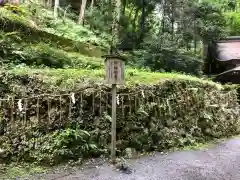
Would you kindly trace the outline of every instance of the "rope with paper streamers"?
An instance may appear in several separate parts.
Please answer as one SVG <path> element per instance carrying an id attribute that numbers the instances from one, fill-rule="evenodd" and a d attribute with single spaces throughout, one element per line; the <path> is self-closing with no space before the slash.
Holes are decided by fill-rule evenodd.
<path id="1" fill-rule="evenodd" d="M 26 102 L 31 101 L 29 102 L 36 100 L 36 109 L 37 119 L 40 120 L 40 115 L 39 117 L 40 109 L 40 101 L 45 98 L 47 98 L 48 114 L 48 118 L 50 121 L 51 111 L 51 100 L 58 97 L 59 101 L 60 108 L 61 110 L 62 102 L 62 98 L 63 100 L 65 96 L 69 98 L 68 104 L 69 102 L 69 120 L 71 116 L 72 107 L 76 105 L 76 104 L 79 99 L 77 101 L 76 95 L 80 93 L 80 97 L 82 96 L 84 92 L 87 88 L 83 90 L 76 92 L 72 92 L 64 94 L 43 94 L 20 98 L 10 97 L 4 99 L 0 99 L 0 103 L 1 102 L 5 101 L 11 103 L 12 107 L 11 108 L 12 112 L 13 110 L 17 111 L 16 110 L 20 113 L 26 114 L 25 110 L 29 109 L 26 107 L 28 103 Z M 104 96 L 103 95 L 107 96 L 111 95 L 111 92 L 103 91 L 105 90 L 100 89 L 100 90 L 92 92 L 92 110 L 95 111 L 95 107 L 98 107 L 94 104 L 99 102 L 99 114 L 103 114 L 103 106 L 107 107 L 108 109 L 110 106 L 110 102 L 109 104 L 108 100 L 112 98 L 106 98 L 107 100 L 104 104 L 103 100 Z M 138 98 L 140 94 L 141 98 L 145 98 L 144 92 L 143 90 L 139 90 L 139 91 L 128 93 L 118 93 L 117 96 L 117 106 L 122 106 L 121 109 L 125 109 L 124 108 L 123 106 L 136 106 L 136 102 L 134 105 L 131 104 L 125 105 L 123 105 L 124 98 L 125 99 L 126 96 L 129 101 L 131 96 L 132 97 Z M 83 104 L 83 100 L 81 97 L 80 104 L 81 110 L 82 112 Z M 97 97 L 94 96 L 94 94 L 99 95 L 97 101 Z M 17 106 L 15 108 L 14 106 L 15 102 L 17 102 Z M 14 120 L 13 116 L 11 119 Z M 62 112 L 61 114 L 60 112 L 60 118 L 61 116 Z M 11 113 L 14 114 L 14 112 Z"/>
<path id="2" fill-rule="evenodd" d="M 41 113 L 41 108 L 40 101 L 45 101 L 42 99 L 47 98 L 47 110 L 48 118 L 47 118 L 50 123 L 51 117 L 52 102 L 55 98 L 59 98 L 59 107 L 57 108 L 59 111 L 59 119 L 61 120 L 64 113 L 62 110 L 62 100 L 66 98 L 63 97 L 68 97 L 69 100 L 67 101 L 69 106 L 68 111 L 68 120 L 72 119 L 73 107 L 78 105 L 80 108 L 80 115 L 81 117 L 84 107 L 84 103 L 83 95 L 84 91 L 88 89 L 89 87 L 77 92 L 72 92 L 64 94 L 44 94 L 36 95 L 29 97 L 17 98 L 13 97 L 9 97 L 5 99 L 0 99 L 0 103 L 4 101 L 8 102 L 12 105 L 11 110 L 12 118 L 11 116 L 11 121 L 15 121 L 14 120 L 13 114 L 17 114 L 12 111 L 16 110 L 21 114 L 25 114 L 25 119 L 27 122 L 27 114 L 25 111 L 29 110 L 27 101 L 32 101 L 36 100 L 35 110 L 38 123 L 41 119 L 40 115 Z M 116 99 L 118 108 L 120 108 L 123 116 L 125 115 L 125 109 L 127 106 L 130 115 L 134 111 L 138 109 L 138 107 L 142 102 L 136 99 L 146 99 L 145 95 L 144 90 L 139 90 L 139 91 L 127 93 L 118 93 Z M 105 112 L 110 112 L 111 104 L 109 96 L 112 93 L 100 89 L 89 94 L 92 95 L 92 107 L 93 115 L 96 110 L 98 106 L 99 115 L 104 114 L 104 106 L 105 108 Z M 17 109 L 13 106 L 17 100 Z M 80 98 L 76 98 L 77 94 L 80 94 Z M 147 93 L 147 96 L 154 94 Z M 104 101 L 104 96 L 105 94 L 106 101 Z M 98 94 L 98 97 L 93 96 Z M 124 103 L 125 101 L 129 104 Z"/>
<path id="3" fill-rule="evenodd" d="M 70 92 L 72 93 L 62 94 L 46 94 L 36 95 L 29 97 L 18 98 L 14 99 L 19 101 L 20 99 L 21 101 L 24 100 L 29 99 L 40 98 L 45 96 L 52 97 L 68 96 L 70 96 L 74 99 L 75 94 L 80 93 L 78 92 Z M 141 93 L 141 94 L 143 98 L 145 97 L 144 92 L 143 90 L 139 90 L 139 91 L 128 93 L 117 93 L 117 96 L 122 96 L 135 95 Z M 0 99 L 0 101 L 9 101 L 10 98 L 15 98 L 12 96 L 10 97 L 9 95 L 9 97 L 4 99 Z M 111 92 L 108 92 L 101 90 L 98 92 L 105 92 L 103 93 L 111 95 Z M 72 101 L 75 102 L 75 100 Z"/>
<path id="4" fill-rule="evenodd" d="M 11 106 L 11 117 L 5 114 L 5 118 L 10 120 L 7 122 L 21 121 L 25 124 L 31 122 L 31 118 L 35 117 L 37 124 L 49 125 L 59 122 L 63 122 L 63 124 L 66 119 L 69 123 L 72 119 L 83 118 L 86 107 L 88 111 L 92 111 L 89 115 L 93 116 L 96 115 L 100 116 L 105 113 L 110 114 L 111 106 L 111 92 L 108 92 L 101 89 L 99 90 L 95 90 L 89 93 L 89 92 L 84 95 L 84 91 L 89 88 L 85 88 L 85 89 L 74 92 L 67 93 L 63 94 L 43 94 L 20 98 L 12 97 L 8 97 L 4 99 L 0 99 L 0 103 L 5 102 L 6 106 Z M 145 98 L 144 90 L 139 90 L 139 91 L 127 93 L 117 93 L 117 107 L 120 111 L 122 116 L 129 115 L 134 111 L 138 109 L 139 103 L 136 103 L 138 98 Z M 89 103 L 89 98 L 91 99 L 91 103 Z"/>
<path id="5" fill-rule="evenodd" d="M 63 126 L 67 123 L 74 121 L 83 122 L 88 118 L 104 116 L 106 114 L 111 115 L 111 93 L 103 89 L 97 89 L 92 87 L 88 87 L 80 90 L 67 93 L 57 94 L 42 94 L 19 98 L 10 96 L 4 99 L 0 99 L 0 109 L 5 112 L 0 114 L 5 121 L 4 126 L 8 126 L 12 122 L 21 122 L 25 126 L 32 123 L 33 126 L 40 126 L 44 129 L 52 128 L 56 129 Z M 135 113 L 143 106 L 148 105 L 154 106 L 154 114 L 159 117 L 166 112 L 175 113 L 171 107 L 173 102 L 170 98 L 175 99 L 175 96 L 168 96 L 168 99 L 164 99 L 158 94 L 154 94 L 150 91 L 146 91 L 141 89 L 137 91 L 126 93 L 122 92 L 118 93 L 116 99 L 118 116 L 126 117 Z"/>

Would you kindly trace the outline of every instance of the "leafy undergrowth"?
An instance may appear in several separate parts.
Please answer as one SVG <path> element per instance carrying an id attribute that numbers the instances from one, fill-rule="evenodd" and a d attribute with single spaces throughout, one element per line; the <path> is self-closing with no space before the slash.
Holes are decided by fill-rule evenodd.
<path id="1" fill-rule="evenodd" d="M 84 42 L 89 43 L 107 48 L 109 48 L 108 42 L 110 41 L 110 36 L 106 34 L 104 34 L 104 32 L 98 34 L 98 36 L 93 32 L 86 28 L 82 26 L 77 24 L 73 21 L 69 19 L 64 20 L 60 19 L 51 19 L 53 20 L 47 22 L 51 24 L 47 27 L 44 27 L 43 30 L 49 33 L 56 34 L 54 35 L 62 36 L 75 41 Z M 49 18 L 53 17 L 53 15 L 50 15 Z"/>
<path id="2" fill-rule="evenodd" d="M 110 39 L 109 35 L 102 33 L 97 35 L 92 31 L 87 28 L 77 24 L 72 20 L 68 18 L 68 15 L 65 10 L 64 14 L 60 13 L 60 16 L 57 20 L 53 15 L 53 11 L 49 10 L 38 4 L 32 3 L 27 5 L 25 4 L 19 5 L 21 6 L 8 5 L 3 8 L 0 8 L 0 18 L 4 21 L 11 21 L 20 23 L 31 28 L 47 32 L 54 35 L 61 36 L 74 41 L 90 43 L 108 48 L 109 47 L 108 43 Z"/>
<path id="3" fill-rule="evenodd" d="M 40 165 L 34 164 L 24 163 L 20 163 L 4 164 L 0 164 L 0 179 L 10 179 L 23 178 L 31 176 L 35 176 L 38 174 L 42 174 L 54 172 L 55 170 L 59 171 L 60 170 L 64 171 L 68 169 L 72 170 L 73 167 L 84 167 L 85 163 L 84 161 L 78 162 L 69 161 L 67 164 L 63 164 L 59 165 L 56 167 L 48 167 Z M 201 143 L 197 143 L 187 146 L 180 148 L 174 148 L 163 152 L 166 153 L 181 151 L 204 150 L 215 147 L 218 144 L 226 140 L 226 138 L 221 138 L 223 139 L 215 139 L 209 142 Z M 151 155 L 151 153 L 146 153 L 148 154 L 141 154 L 137 156 L 135 156 L 132 154 L 130 154 L 123 159 L 127 161 L 132 158 L 141 158 L 141 156 L 145 156 L 149 154 Z"/>
<path id="4" fill-rule="evenodd" d="M 1 61 L 10 64 L 16 65 L 21 64 L 25 64 L 31 66 L 43 66 L 55 68 L 67 68 L 69 67 L 74 68 L 97 69 L 103 68 L 103 62 L 102 58 L 90 57 L 77 52 L 68 51 L 46 43 L 41 42 L 39 43 L 27 43 L 23 41 L 18 32 L 7 33 L 0 31 L 1 42 L 0 49 Z"/>
<path id="5" fill-rule="evenodd" d="M 32 164 L 25 163 L 21 164 L 13 163 L 8 165 L 4 164 L 0 164 L 0 179 L 2 180 L 6 180 L 19 178 L 23 178 L 32 174 L 44 173 L 47 170 L 46 167 L 36 165 Z"/>
<path id="6" fill-rule="evenodd" d="M 50 47 L 64 50 L 78 52 L 87 56 L 100 57 L 106 52 L 109 47 L 108 44 L 109 35 L 101 34 L 96 34 L 88 28 L 78 25 L 73 21 L 66 16 L 55 19 L 53 16 L 52 11 L 45 9 L 37 4 L 36 6 L 31 4 L 32 5 L 21 5 L 18 7 L 10 5 L 0 8 L 0 24 L 3 26 L 2 31 L 10 33 L 17 32 L 20 43 L 16 43 L 14 38 L 11 43 L 12 43 L 26 49 L 29 47 L 34 46 L 40 42 L 40 44 L 46 44 Z M 2 41 L 1 44 L 5 44 Z"/>

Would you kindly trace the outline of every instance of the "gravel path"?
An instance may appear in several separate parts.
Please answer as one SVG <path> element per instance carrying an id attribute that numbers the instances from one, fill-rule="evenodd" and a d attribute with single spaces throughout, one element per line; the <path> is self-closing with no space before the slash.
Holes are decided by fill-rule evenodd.
<path id="1" fill-rule="evenodd" d="M 131 167 L 133 170 L 132 174 L 124 174 L 115 170 L 111 166 L 106 163 L 98 167 L 86 168 L 83 170 L 76 170 L 72 172 L 60 172 L 53 174 L 45 175 L 44 179 L 50 180 L 240 180 L 240 137 L 225 141 L 219 144 L 214 147 L 207 150 L 191 151 L 174 152 L 167 155 L 163 155 L 158 153 L 152 156 L 141 157 L 140 159 L 136 160 L 131 160 Z M 33 180 L 42 179 L 44 178 L 34 177 Z"/>

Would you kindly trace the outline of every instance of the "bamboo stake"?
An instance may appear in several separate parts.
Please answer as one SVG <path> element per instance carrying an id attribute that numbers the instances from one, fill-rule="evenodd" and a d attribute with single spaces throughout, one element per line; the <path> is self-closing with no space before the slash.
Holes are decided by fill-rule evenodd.
<path id="1" fill-rule="evenodd" d="M 14 98 L 12 97 L 11 101 L 12 99 L 11 106 L 11 122 L 15 121 L 14 120 Z"/>
<path id="2" fill-rule="evenodd" d="M 124 107 L 124 96 L 122 94 L 121 98 L 121 102 L 122 112 L 123 117 L 125 113 L 124 110 L 125 110 Z"/>
<path id="3" fill-rule="evenodd" d="M 59 99 L 60 103 L 59 105 L 60 117 L 60 123 L 62 120 L 62 97 L 60 95 Z"/>
<path id="4" fill-rule="evenodd" d="M 80 108 L 80 116 L 82 119 L 83 111 L 83 95 L 81 91 L 80 98 L 80 103 L 81 101 Z"/>
<path id="5" fill-rule="evenodd" d="M 69 115 L 68 116 L 70 122 L 71 120 L 71 116 L 72 104 L 72 100 L 70 95 L 69 99 L 70 97 L 69 102 Z"/>
<path id="6" fill-rule="evenodd" d="M 50 98 L 48 100 L 48 122 L 50 125 L 51 119 L 51 111 L 50 113 L 51 109 L 51 105 Z"/>
<path id="7" fill-rule="evenodd" d="M 37 98 L 37 107 L 36 108 L 37 118 L 38 124 L 40 120 L 39 111 L 39 98 Z"/>
<path id="8" fill-rule="evenodd" d="M 92 103 L 92 111 L 94 116 L 95 112 L 95 93 L 93 91 L 93 95 L 91 96 L 93 96 Z"/>
<path id="9" fill-rule="evenodd" d="M 26 98 L 24 104 L 25 105 L 24 110 L 25 111 L 24 114 L 24 120 L 27 126 L 27 110 L 28 102 Z"/>
<path id="10" fill-rule="evenodd" d="M 131 116 L 132 110 L 131 99 L 130 95 L 128 95 L 129 103 L 129 113 Z"/>
<path id="11" fill-rule="evenodd" d="M 100 115 L 102 115 L 102 102 L 101 104 L 102 100 L 102 94 L 100 89 L 100 95 L 99 99 L 100 97 L 99 108 Z"/>

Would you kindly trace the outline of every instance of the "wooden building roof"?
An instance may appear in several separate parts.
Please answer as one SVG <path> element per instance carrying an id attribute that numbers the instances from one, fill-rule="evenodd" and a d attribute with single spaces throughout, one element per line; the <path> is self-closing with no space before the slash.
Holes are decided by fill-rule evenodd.
<path id="1" fill-rule="evenodd" d="M 214 79 L 221 82 L 226 83 L 230 82 L 234 84 L 240 84 L 240 66 L 237 67 L 224 72 L 217 75 Z"/>
<path id="2" fill-rule="evenodd" d="M 222 66 L 223 64 L 225 68 L 225 71 L 215 76 L 214 79 L 223 83 L 227 83 L 240 84 L 240 65 L 239 67 L 240 61 L 240 36 L 235 36 L 233 37 L 229 37 L 219 40 L 216 44 L 216 56 L 217 54 L 216 60 L 221 62 Z M 228 62 L 228 64 L 224 65 L 224 62 Z"/>
<path id="3" fill-rule="evenodd" d="M 217 42 L 217 51 L 218 57 L 216 58 L 220 61 L 238 60 L 239 59 L 240 61 L 240 37 L 238 36 L 234 37 L 229 37 L 221 40 Z"/>

